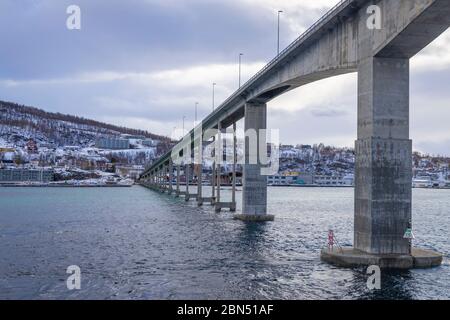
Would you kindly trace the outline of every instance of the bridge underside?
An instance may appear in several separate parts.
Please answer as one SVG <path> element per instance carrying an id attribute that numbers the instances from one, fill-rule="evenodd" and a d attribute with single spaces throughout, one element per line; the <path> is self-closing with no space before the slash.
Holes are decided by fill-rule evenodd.
<path id="1" fill-rule="evenodd" d="M 446 0 L 352 0 L 347 0 L 322 19 L 305 37 L 299 39 L 200 124 L 200 137 L 196 137 L 193 130 L 186 141 L 179 144 L 176 150 L 195 149 L 196 139 L 202 140 L 206 129 L 217 128 L 216 143 L 220 142 L 222 129 L 235 124 L 239 119 L 244 118 L 245 129 L 264 130 L 267 125 L 267 102 L 292 89 L 317 80 L 354 71 L 358 71 L 358 130 L 356 144 L 354 234 L 354 248 L 346 252 L 352 259 L 334 252 L 323 253 L 324 260 L 333 261 L 341 260 L 369 263 L 381 257 L 388 257 L 387 266 L 414 266 L 408 262 L 395 264 L 395 257 L 408 257 L 410 262 L 413 255 L 410 240 L 404 238 L 405 231 L 412 228 L 412 143 L 409 136 L 409 59 L 421 50 L 450 26 L 450 2 Z M 235 218 L 248 221 L 261 221 L 274 220 L 267 212 L 267 188 L 266 177 L 261 174 L 262 163 L 251 164 L 246 161 L 253 156 L 260 159 L 260 147 L 253 151 L 246 140 L 245 156 L 246 162 L 243 167 L 243 211 Z M 161 158 L 146 171 L 141 178 L 143 184 L 172 191 L 173 152 Z M 216 161 L 219 169 L 213 164 L 212 185 L 212 198 L 206 199 L 220 209 L 227 206 L 220 203 L 220 161 Z M 367 25 L 367 7 L 375 3 L 381 10 L 383 24 L 381 29 L 369 29 Z M 198 190 L 196 196 L 199 202 L 203 204 L 201 188 L 201 170 L 197 169 L 196 180 L 189 175 L 189 166 L 187 166 L 185 197 L 189 197 L 189 182 L 197 181 Z M 233 176 L 233 199 L 229 206 L 231 210 L 236 210 L 235 197 L 236 168 L 234 163 Z M 430 266 L 440 263 L 442 256 L 431 254 Z M 177 165 L 177 195 L 183 195 L 179 189 L 180 167 Z M 266 145 L 266 141 L 258 135 L 257 146 Z M 168 178 L 160 174 L 169 168 Z M 354 259 L 360 253 L 368 259 Z M 331 255 L 339 259 L 330 259 Z"/>

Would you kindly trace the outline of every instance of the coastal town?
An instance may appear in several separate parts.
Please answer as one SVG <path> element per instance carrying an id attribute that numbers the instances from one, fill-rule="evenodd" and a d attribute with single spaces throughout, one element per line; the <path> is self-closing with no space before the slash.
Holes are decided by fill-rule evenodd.
<path id="1" fill-rule="evenodd" d="M 0 185 L 13 186 L 75 186 L 79 187 L 100 186 L 132 186 L 147 166 L 167 151 L 176 142 L 169 138 L 153 134 L 146 131 L 125 128 L 78 117 L 47 112 L 40 109 L 0 101 Z M 354 187 L 355 156 L 354 149 L 330 146 L 321 144 L 278 145 L 279 169 L 277 174 L 267 176 L 267 183 L 271 186 L 294 186 Z M 412 157 L 413 175 L 412 186 L 419 188 L 450 188 L 450 157 L 428 155 L 414 152 Z M 221 180 L 224 185 L 231 183 L 232 163 L 224 163 L 221 167 Z M 205 160 L 203 167 L 205 184 L 211 182 L 212 164 Z M 238 158 L 242 157 L 244 148 L 243 137 L 239 137 L 237 145 Z M 237 165 L 237 184 L 241 183 L 242 167 Z M 231 147 L 224 147 L 224 155 L 229 156 L 232 152 Z M 180 181 L 185 184 L 186 178 L 182 176 Z M 195 179 L 192 172 L 188 181 Z"/>
<path id="2" fill-rule="evenodd" d="M 121 135 L 116 137 L 98 139 L 90 146 L 57 146 L 44 143 L 38 143 L 33 139 L 14 144 L 1 139 L 0 152 L 0 184 L 5 185 L 91 186 L 131 186 L 143 171 L 146 164 L 161 155 L 165 150 L 159 141 L 146 138 L 142 136 Z M 280 145 L 279 150 L 279 174 L 267 176 L 267 181 L 269 186 L 303 186 L 354 187 L 355 154 L 352 148 L 339 148 L 316 143 L 316 145 Z M 412 159 L 414 171 L 412 186 L 419 188 L 450 188 L 449 158 L 426 155 L 415 152 Z M 221 172 L 225 184 L 229 176 L 230 166 L 224 165 Z M 204 168 L 205 172 L 205 183 L 208 183 L 208 175 L 212 168 L 206 164 Z"/>

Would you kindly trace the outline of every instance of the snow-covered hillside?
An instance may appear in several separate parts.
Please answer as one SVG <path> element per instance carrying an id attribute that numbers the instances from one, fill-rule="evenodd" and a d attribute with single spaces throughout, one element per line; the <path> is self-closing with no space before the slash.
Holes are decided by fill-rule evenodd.
<path id="1" fill-rule="evenodd" d="M 31 137 L 38 145 L 46 145 L 54 147 L 71 146 L 89 147 L 95 144 L 96 139 L 104 137 L 115 137 L 121 134 L 139 135 L 156 140 L 163 141 L 168 141 L 168 138 L 155 135 L 146 131 L 131 129 L 107 124 L 96 121 L 78 117 L 56 113 L 50 113 L 36 108 L 23 106 L 12 103 L 0 101 L 0 139 L 4 140 L 4 144 L 14 147 L 24 147 Z"/>
<path id="2" fill-rule="evenodd" d="M 146 131 L 124 128 L 74 116 L 51 113 L 38 109 L 0 101 L 0 168 L 10 167 L 33 168 L 51 168 L 55 170 L 55 180 L 85 179 L 100 178 L 97 172 L 106 172 L 123 176 L 136 176 L 143 167 L 167 151 L 171 144 L 170 139 L 153 134 Z M 102 145 L 102 141 L 125 141 L 123 150 L 112 150 L 116 146 Z"/>

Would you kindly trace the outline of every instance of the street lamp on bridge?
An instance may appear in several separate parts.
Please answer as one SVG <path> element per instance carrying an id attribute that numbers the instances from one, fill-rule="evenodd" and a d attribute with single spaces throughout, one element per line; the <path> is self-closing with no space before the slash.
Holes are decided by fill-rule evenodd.
<path id="1" fill-rule="evenodd" d="M 278 33 L 277 38 L 277 56 L 279 55 L 280 51 L 280 14 L 284 12 L 281 10 L 279 10 L 277 14 L 278 14 L 278 28 L 277 35 Z"/>
<path id="2" fill-rule="evenodd" d="M 241 86 L 241 61 L 243 54 L 244 53 L 240 53 L 239 56 L 239 89 Z"/>
<path id="3" fill-rule="evenodd" d="M 199 103 L 197 102 L 195 102 L 195 117 L 194 128 L 197 124 L 197 117 L 198 107 Z"/>
<path id="4" fill-rule="evenodd" d="M 215 86 L 218 84 L 214 83 L 212 85 L 212 108 L 213 112 L 215 108 Z"/>

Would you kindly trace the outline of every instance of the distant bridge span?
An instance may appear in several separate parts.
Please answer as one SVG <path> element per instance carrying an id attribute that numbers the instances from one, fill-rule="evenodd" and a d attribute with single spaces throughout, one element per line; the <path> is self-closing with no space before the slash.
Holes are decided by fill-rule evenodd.
<path id="1" fill-rule="evenodd" d="M 347 73 L 358 72 L 358 129 L 356 145 L 354 250 L 378 257 L 385 255 L 414 256 L 410 240 L 403 237 L 405 231 L 411 228 L 411 214 L 412 142 L 409 136 L 409 60 L 441 34 L 450 26 L 450 0 L 344 0 L 339 3 L 224 102 L 186 136 L 195 140 L 184 139 L 170 151 L 146 168 L 140 179 L 141 183 L 148 186 L 173 190 L 171 179 L 168 184 L 161 178 L 162 174 L 172 177 L 174 170 L 172 154 L 181 155 L 183 148 L 193 148 L 196 139 L 203 139 L 196 132 L 204 133 L 208 129 L 225 129 L 245 117 L 245 129 L 265 129 L 267 102 L 293 89 L 315 81 Z M 243 173 L 243 212 L 235 218 L 250 221 L 263 221 L 274 219 L 267 212 L 267 187 L 266 178 L 260 174 L 261 164 L 246 164 Z M 380 9 L 381 29 L 369 28 L 368 21 L 372 16 L 373 5 Z M 210 199 L 219 211 L 222 207 L 236 208 L 233 187 L 233 200 L 231 204 L 220 205 L 220 178 L 216 193 L 219 199 Z M 382 262 L 387 266 L 420 265 L 421 260 L 412 258 L 407 261 Z M 200 174 L 200 182 L 195 197 L 202 203 Z M 325 254 L 329 260 L 338 259 L 330 254 Z M 258 144 L 266 144 L 265 140 L 259 138 Z M 188 190 L 184 195 L 189 198 Z M 180 171 L 178 165 L 177 179 Z"/>

